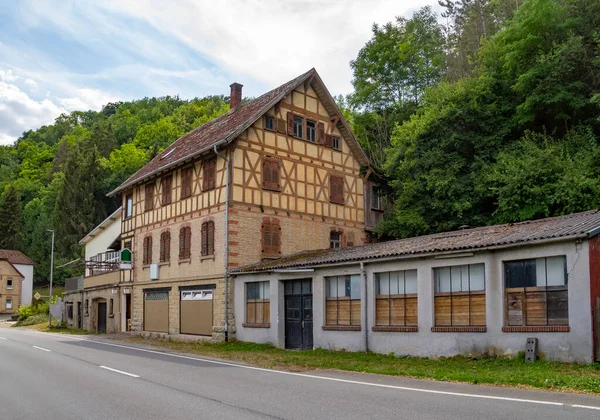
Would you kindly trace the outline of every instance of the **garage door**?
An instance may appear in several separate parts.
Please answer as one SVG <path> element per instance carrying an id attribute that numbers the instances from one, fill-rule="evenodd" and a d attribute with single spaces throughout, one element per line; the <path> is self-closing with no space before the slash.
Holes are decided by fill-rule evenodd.
<path id="1" fill-rule="evenodd" d="M 168 332 L 168 301 L 169 291 L 144 291 L 144 331 L 161 332 Z"/>
<path id="2" fill-rule="evenodd" d="M 213 290 L 186 290 L 180 292 L 180 332 L 183 334 L 206 335 L 212 335 L 213 317 Z"/>

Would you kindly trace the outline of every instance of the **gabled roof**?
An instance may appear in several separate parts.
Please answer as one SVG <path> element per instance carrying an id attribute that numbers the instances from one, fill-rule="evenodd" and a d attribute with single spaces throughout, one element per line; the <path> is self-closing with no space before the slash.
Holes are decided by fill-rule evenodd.
<path id="1" fill-rule="evenodd" d="M 8 260 L 11 264 L 30 265 L 36 265 L 33 261 L 22 252 L 17 250 L 0 250 L 0 259 Z"/>
<path id="2" fill-rule="evenodd" d="M 335 115 L 339 117 L 338 128 L 347 140 L 351 149 L 363 166 L 367 166 L 369 162 L 367 157 L 329 92 L 314 68 L 307 72 L 259 97 L 246 103 L 242 103 L 226 113 L 183 135 L 108 195 L 112 196 L 137 183 L 143 181 L 160 172 L 168 169 L 205 153 L 215 146 L 225 145 L 231 142 L 265 113 L 301 84 L 309 80 L 314 83 L 315 89 L 330 115 Z"/>
<path id="3" fill-rule="evenodd" d="M 83 245 L 96 236 L 102 230 L 106 229 L 106 227 L 120 219 L 121 216 L 122 206 L 117 209 L 85 236 L 79 242 L 80 245 Z"/>
<path id="4" fill-rule="evenodd" d="M 16 268 L 14 264 L 9 261 L 5 258 L 0 258 L 0 261 L 7 261 L 7 262 L 18 275 L 23 279 L 26 277 Z"/>
<path id="5" fill-rule="evenodd" d="M 598 235 L 600 231 L 600 212 L 596 210 L 586 212 L 531 221 L 475 228 L 359 246 L 337 249 L 330 249 L 306 251 L 278 259 L 245 266 L 232 270 L 232 273 L 252 272 L 294 268 L 305 268 L 323 265 L 401 257 L 419 257 L 431 254 L 481 250 L 489 248 L 517 246 L 545 241 L 558 241 L 568 239 L 586 238 Z"/>

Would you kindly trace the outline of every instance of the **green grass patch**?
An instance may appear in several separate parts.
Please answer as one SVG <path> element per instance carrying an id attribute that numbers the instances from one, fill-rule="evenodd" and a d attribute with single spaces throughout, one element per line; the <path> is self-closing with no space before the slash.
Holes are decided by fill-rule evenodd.
<path id="1" fill-rule="evenodd" d="M 474 359 L 463 357 L 440 358 L 436 360 L 413 357 L 399 357 L 368 352 L 348 352 L 319 349 L 306 351 L 288 351 L 276 348 L 270 345 L 233 341 L 228 343 L 185 343 L 136 337 L 125 339 L 131 342 L 147 344 L 175 351 L 211 357 L 238 361 L 262 367 L 295 371 L 318 370 L 338 370 L 448 381 L 504 386 L 510 386 L 551 390 L 600 394 L 600 364 L 587 365 L 542 361 L 529 364 L 522 358 L 488 358 Z"/>
<path id="2" fill-rule="evenodd" d="M 37 325 L 37 324 L 48 323 L 48 315 L 46 314 L 37 314 L 33 315 L 30 315 L 23 319 L 21 319 L 13 325 L 13 327 L 17 327 Z"/>

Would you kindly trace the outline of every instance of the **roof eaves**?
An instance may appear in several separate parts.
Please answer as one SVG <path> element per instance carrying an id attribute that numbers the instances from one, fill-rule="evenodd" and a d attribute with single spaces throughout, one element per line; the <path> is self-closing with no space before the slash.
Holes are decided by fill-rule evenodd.
<path id="1" fill-rule="evenodd" d="M 79 245 L 83 245 L 88 237 L 93 236 L 94 233 L 109 221 L 111 220 L 122 211 L 122 206 L 116 209 L 116 210 L 93 229 L 87 234 L 79 241 Z"/>

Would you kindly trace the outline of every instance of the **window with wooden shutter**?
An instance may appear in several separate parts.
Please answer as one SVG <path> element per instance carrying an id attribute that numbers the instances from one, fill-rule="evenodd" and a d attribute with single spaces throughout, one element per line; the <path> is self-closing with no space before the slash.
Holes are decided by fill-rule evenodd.
<path id="1" fill-rule="evenodd" d="M 192 194 L 192 180 L 193 168 L 190 166 L 181 170 L 181 197 L 182 199 L 190 197 Z"/>
<path id="2" fill-rule="evenodd" d="M 324 145 L 331 148 L 333 147 L 333 136 L 330 134 L 325 134 Z"/>
<path id="3" fill-rule="evenodd" d="M 281 190 L 280 181 L 280 163 L 278 159 L 265 157 L 263 160 L 263 166 L 262 170 L 263 180 L 263 188 L 268 190 L 279 191 Z"/>
<path id="4" fill-rule="evenodd" d="M 214 255 L 214 221 L 207 221 L 202 224 L 202 228 L 201 233 L 202 233 L 201 244 L 201 255 L 203 256 Z"/>
<path id="5" fill-rule="evenodd" d="M 169 175 L 164 176 L 162 180 L 162 196 L 161 203 L 163 206 L 166 205 L 171 204 L 172 200 L 172 178 L 173 178 L 172 174 L 167 174 Z"/>
<path id="6" fill-rule="evenodd" d="M 152 263 L 152 236 L 147 236 L 144 238 L 143 245 L 143 265 L 147 265 Z"/>
<path id="7" fill-rule="evenodd" d="M 160 262 L 166 262 L 170 261 L 170 233 L 171 232 L 167 231 L 161 234 L 160 241 Z"/>
<path id="8" fill-rule="evenodd" d="M 295 135 L 294 134 L 294 115 L 292 112 L 288 112 L 287 115 L 287 134 L 291 136 Z"/>
<path id="9" fill-rule="evenodd" d="M 187 226 L 189 227 L 184 227 L 180 229 L 179 242 L 179 259 L 189 259 L 191 256 L 191 227 Z"/>
<path id="10" fill-rule="evenodd" d="M 339 176 L 330 175 L 330 202 L 338 204 L 344 204 L 343 177 Z"/>
<path id="11" fill-rule="evenodd" d="M 278 219 L 271 219 L 273 220 L 264 219 L 262 226 L 262 252 L 263 256 L 272 257 L 281 255 L 281 228 Z"/>
<path id="12" fill-rule="evenodd" d="M 322 145 L 325 144 L 326 140 L 325 130 L 325 126 L 323 122 L 319 122 L 317 128 L 317 142 Z"/>
<path id="13" fill-rule="evenodd" d="M 203 191 L 209 190 L 215 188 L 216 170 L 216 159 L 212 159 L 204 162 L 203 177 Z"/>
<path id="14" fill-rule="evenodd" d="M 154 199 L 154 183 L 150 183 L 145 185 L 145 211 L 148 211 L 153 209 Z"/>

